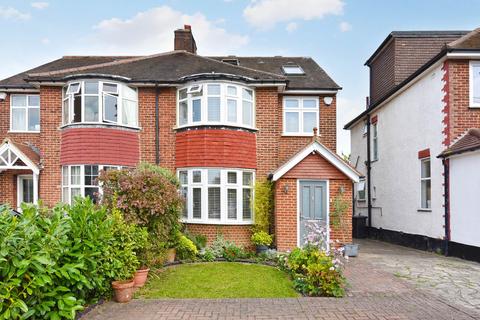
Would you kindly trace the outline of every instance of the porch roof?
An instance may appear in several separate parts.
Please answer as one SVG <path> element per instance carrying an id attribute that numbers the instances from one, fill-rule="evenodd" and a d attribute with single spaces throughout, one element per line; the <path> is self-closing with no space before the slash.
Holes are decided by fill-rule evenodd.
<path id="1" fill-rule="evenodd" d="M 34 150 L 29 146 L 24 144 L 18 143 L 8 138 L 6 138 L 0 146 L 0 171 L 12 169 L 23 169 L 32 170 L 32 172 L 38 175 L 40 170 L 40 157 L 39 153 Z"/>

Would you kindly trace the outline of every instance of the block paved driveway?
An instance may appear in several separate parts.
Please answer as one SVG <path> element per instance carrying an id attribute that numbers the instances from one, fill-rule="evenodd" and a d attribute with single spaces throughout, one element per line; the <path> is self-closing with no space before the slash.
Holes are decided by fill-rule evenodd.
<path id="1" fill-rule="evenodd" d="M 423 319 L 446 320 L 480 319 L 480 264 L 453 258 L 447 258 L 433 254 L 370 240 L 361 240 L 360 257 L 350 259 L 346 271 L 346 275 L 350 284 L 347 297 L 341 299 L 329 298 L 250 299 L 181 299 L 135 300 L 127 304 L 108 302 L 87 313 L 81 320 L 120 319 L 148 320 L 159 319 L 336 319 L 369 320 L 374 319 Z"/>

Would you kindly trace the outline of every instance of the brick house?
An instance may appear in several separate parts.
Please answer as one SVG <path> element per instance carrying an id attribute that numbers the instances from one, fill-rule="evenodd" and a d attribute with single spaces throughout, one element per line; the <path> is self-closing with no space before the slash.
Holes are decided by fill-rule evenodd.
<path id="1" fill-rule="evenodd" d="M 190 26 L 175 31 L 174 51 L 147 56 L 67 56 L 0 81 L 0 135 L 5 139 L 0 146 L 0 203 L 9 203 L 17 209 L 22 202 L 35 202 L 40 199 L 49 206 L 61 201 L 69 203 L 76 196 L 95 197 L 102 192 L 96 180 L 100 170 L 109 170 L 121 167 L 133 167 L 142 161 L 156 163 L 177 173 L 186 202 L 183 218 L 190 232 L 208 235 L 209 242 L 219 233 L 239 244 L 249 245 L 251 228 L 254 218 L 251 202 L 254 197 L 254 180 L 271 179 L 275 182 L 275 197 L 274 228 L 278 250 L 291 249 L 301 243 L 305 225 L 310 221 L 328 222 L 329 203 L 340 191 L 351 204 L 352 182 L 359 181 L 358 173 L 336 155 L 336 94 L 340 87 L 309 57 L 205 57 L 196 54 L 196 45 Z M 347 242 L 351 241 L 351 207 L 344 215 L 344 224 L 330 233 L 332 241 L 340 236 Z"/>
<path id="2" fill-rule="evenodd" d="M 408 31 L 392 32 L 365 63 L 370 69 L 370 98 L 367 109 L 345 126 L 351 133 L 352 154 L 350 159 L 365 176 L 356 186 L 354 210 L 356 214 L 367 216 L 372 235 L 381 239 L 419 248 L 433 250 L 440 249 L 451 255 L 480 260 L 480 237 L 477 230 L 480 225 L 480 155 L 479 151 L 480 105 L 480 28 L 473 31 Z"/>

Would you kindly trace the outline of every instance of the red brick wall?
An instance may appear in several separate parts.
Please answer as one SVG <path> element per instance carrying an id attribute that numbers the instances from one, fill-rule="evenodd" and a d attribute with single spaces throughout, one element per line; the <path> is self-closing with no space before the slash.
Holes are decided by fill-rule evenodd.
<path id="1" fill-rule="evenodd" d="M 254 133 L 244 131 L 234 130 L 199 128 L 200 129 L 183 131 L 176 134 L 175 153 L 176 167 L 217 167 L 248 168 L 255 169 L 257 165 L 256 162 L 256 137 Z"/>
<path id="2" fill-rule="evenodd" d="M 210 244 L 216 239 L 217 235 L 223 235 L 224 239 L 231 241 L 233 241 L 236 245 L 240 245 L 246 248 L 248 248 L 252 246 L 250 238 L 252 233 L 251 230 L 251 226 L 245 225 L 221 225 L 199 224 L 186 224 L 186 229 L 193 234 L 206 235 L 208 244 Z"/>
<path id="3" fill-rule="evenodd" d="M 16 188 L 16 176 L 14 170 L 8 170 L 0 173 L 0 203 L 5 204 L 3 203 L 9 204 L 12 208 L 16 208 L 16 199 L 17 195 Z"/>
<path id="4" fill-rule="evenodd" d="M 347 177 L 330 163 L 318 154 L 310 154 L 302 161 L 285 174 L 282 178 L 297 178 L 299 177 L 313 179 L 344 179 Z"/>
<path id="5" fill-rule="evenodd" d="M 106 128 L 68 128 L 61 131 L 61 156 L 60 160 L 62 165 L 71 164 L 107 164 L 129 166 L 134 166 L 138 164 L 139 160 L 139 135 L 136 131 L 132 131 L 124 129 Z"/>
<path id="6" fill-rule="evenodd" d="M 332 212 L 334 203 L 334 200 L 339 194 L 342 187 L 344 191 L 343 198 L 349 205 L 348 208 L 344 214 L 340 217 L 340 221 L 339 226 L 335 227 L 330 219 L 330 229 L 331 227 L 330 236 L 330 240 L 337 244 L 337 240 L 341 243 L 352 243 L 352 215 L 353 211 L 352 206 L 352 183 L 349 179 L 343 178 L 345 179 L 337 179 L 329 180 L 330 206 L 330 212 Z"/>
<path id="7" fill-rule="evenodd" d="M 277 250 L 282 251 L 291 250 L 297 246 L 297 214 L 298 216 L 297 207 L 297 180 L 292 178 L 280 178 L 275 184 L 275 206 L 274 221 L 275 239 Z M 289 187 L 288 193 L 284 193 L 284 189 L 287 184 Z"/>

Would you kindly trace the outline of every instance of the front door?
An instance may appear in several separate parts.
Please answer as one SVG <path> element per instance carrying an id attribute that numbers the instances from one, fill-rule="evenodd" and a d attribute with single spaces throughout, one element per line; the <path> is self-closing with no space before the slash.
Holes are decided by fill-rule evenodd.
<path id="1" fill-rule="evenodd" d="M 18 182 L 17 191 L 17 210 L 21 211 L 21 204 L 24 203 L 32 203 L 34 202 L 34 198 L 33 194 L 34 192 L 33 183 L 33 179 L 32 175 L 19 175 L 21 176 L 18 176 L 17 184 Z"/>
<path id="2" fill-rule="evenodd" d="M 299 245 L 302 246 L 310 239 L 314 236 L 318 238 L 321 234 L 319 229 L 323 230 L 323 240 L 326 250 L 328 241 L 327 236 L 328 232 L 327 227 L 327 185 L 325 181 L 300 181 L 300 201 L 299 224 Z"/>

